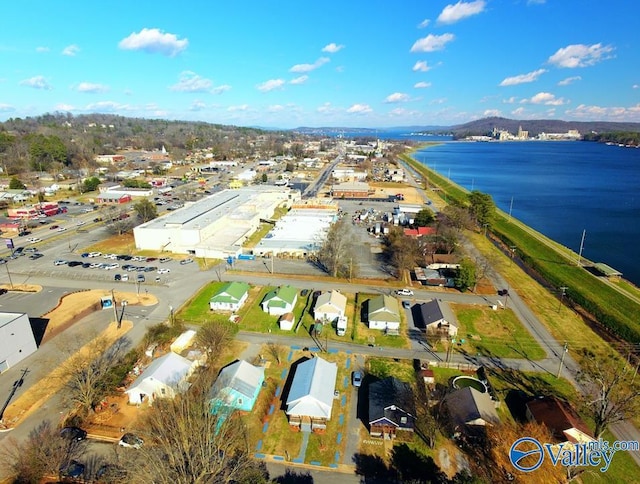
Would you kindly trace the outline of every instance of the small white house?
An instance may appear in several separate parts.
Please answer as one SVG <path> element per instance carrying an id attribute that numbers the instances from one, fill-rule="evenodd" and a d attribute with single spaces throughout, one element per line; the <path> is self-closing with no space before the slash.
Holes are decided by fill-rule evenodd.
<path id="1" fill-rule="evenodd" d="M 33 353 L 37 350 L 37 346 L 28 315 L 25 313 L 0 312 L 0 373 L 15 365 L 25 358 Z"/>
<path id="2" fill-rule="evenodd" d="M 181 393 L 187 389 L 189 385 L 187 379 L 191 372 L 194 365 L 191 361 L 173 352 L 170 352 L 165 355 L 153 361 L 140 375 L 126 391 L 129 397 L 129 403 L 134 404 L 140 404 L 147 399 L 151 403 L 157 398 L 174 398 L 176 394 Z"/>
<path id="3" fill-rule="evenodd" d="M 314 320 L 330 323 L 345 315 L 347 298 L 338 291 L 333 290 L 322 294 L 317 298 L 314 310 Z"/>
<path id="4" fill-rule="evenodd" d="M 261 304 L 263 311 L 271 315 L 280 316 L 288 312 L 292 312 L 297 302 L 297 289 L 289 285 L 285 285 L 271 291 L 266 294 Z"/>

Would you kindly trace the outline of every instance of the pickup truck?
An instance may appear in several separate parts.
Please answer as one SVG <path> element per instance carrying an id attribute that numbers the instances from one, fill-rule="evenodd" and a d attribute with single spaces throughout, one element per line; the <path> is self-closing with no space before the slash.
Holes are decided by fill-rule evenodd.
<path id="1" fill-rule="evenodd" d="M 396 291 L 396 294 L 402 296 L 413 296 L 414 294 L 412 290 L 405 288 Z"/>

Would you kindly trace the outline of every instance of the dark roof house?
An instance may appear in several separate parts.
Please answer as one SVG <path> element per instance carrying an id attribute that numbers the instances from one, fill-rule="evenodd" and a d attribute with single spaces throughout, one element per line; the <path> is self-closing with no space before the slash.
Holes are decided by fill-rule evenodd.
<path id="1" fill-rule="evenodd" d="M 406 431 L 413 432 L 415 423 L 415 407 L 413 394 L 409 384 L 393 377 L 388 377 L 369 385 L 369 419 L 370 435 L 376 437 L 395 438 L 397 431 Z"/>
<path id="2" fill-rule="evenodd" d="M 590 430 L 574 410 L 568 403 L 553 397 L 542 397 L 532 400 L 526 404 L 527 409 L 526 414 L 529 420 L 546 426 L 554 438 L 559 442 L 581 442 L 587 440 L 593 440 Z"/>

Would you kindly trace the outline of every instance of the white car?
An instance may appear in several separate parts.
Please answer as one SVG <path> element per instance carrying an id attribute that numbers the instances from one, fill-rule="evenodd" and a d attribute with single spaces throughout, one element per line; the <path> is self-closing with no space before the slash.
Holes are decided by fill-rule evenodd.
<path id="1" fill-rule="evenodd" d="M 396 292 L 397 295 L 406 296 L 413 296 L 414 294 L 412 290 L 405 288 L 404 289 L 398 290 Z"/>
<path id="2" fill-rule="evenodd" d="M 103 254 L 100 252 L 90 252 L 87 256 L 87 257 L 91 258 L 98 257 L 99 257 Z"/>
<path id="3" fill-rule="evenodd" d="M 66 230 L 66 228 L 61 226 L 62 227 L 58 227 L 57 231 L 60 232 L 62 232 Z"/>
<path id="4" fill-rule="evenodd" d="M 85 222 L 81 220 L 80 220 L 76 222 L 77 226 L 80 226 L 85 225 Z"/>
<path id="5" fill-rule="evenodd" d="M 108 263 L 110 264 L 105 264 L 103 268 L 106 270 L 111 270 L 115 269 L 119 267 L 119 263 Z"/>
<path id="6" fill-rule="evenodd" d="M 32 238 L 28 238 L 27 241 L 29 243 L 36 243 L 41 242 L 41 239 L 37 237 L 30 237 Z"/>
<path id="7" fill-rule="evenodd" d="M 157 270 L 158 275 L 159 274 L 163 274 L 170 273 L 170 269 L 165 268 L 161 268 Z"/>
<path id="8" fill-rule="evenodd" d="M 69 262 L 68 261 L 60 259 L 58 259 L 54 261 L 54 265 L 56 266 L 61 265 L 65 265 Z"/>

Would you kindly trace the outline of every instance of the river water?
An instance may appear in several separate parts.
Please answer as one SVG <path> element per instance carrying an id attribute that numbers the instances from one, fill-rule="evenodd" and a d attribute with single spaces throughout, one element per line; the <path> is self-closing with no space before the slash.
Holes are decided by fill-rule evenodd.
<path id="1" fill-rule="evenodd" d="M 550 238 L 578 252 L 584 231 L 583 257 L 596 262 L 602 262 L 623 273 L 623 277 L 640 286 L 640 149 L 615 146 L 590 142 L 468 142 L 446 141 L 440 144 L 415 152 L 414 158 L 465 188 L 490 194 L 499 208 Z"/>

